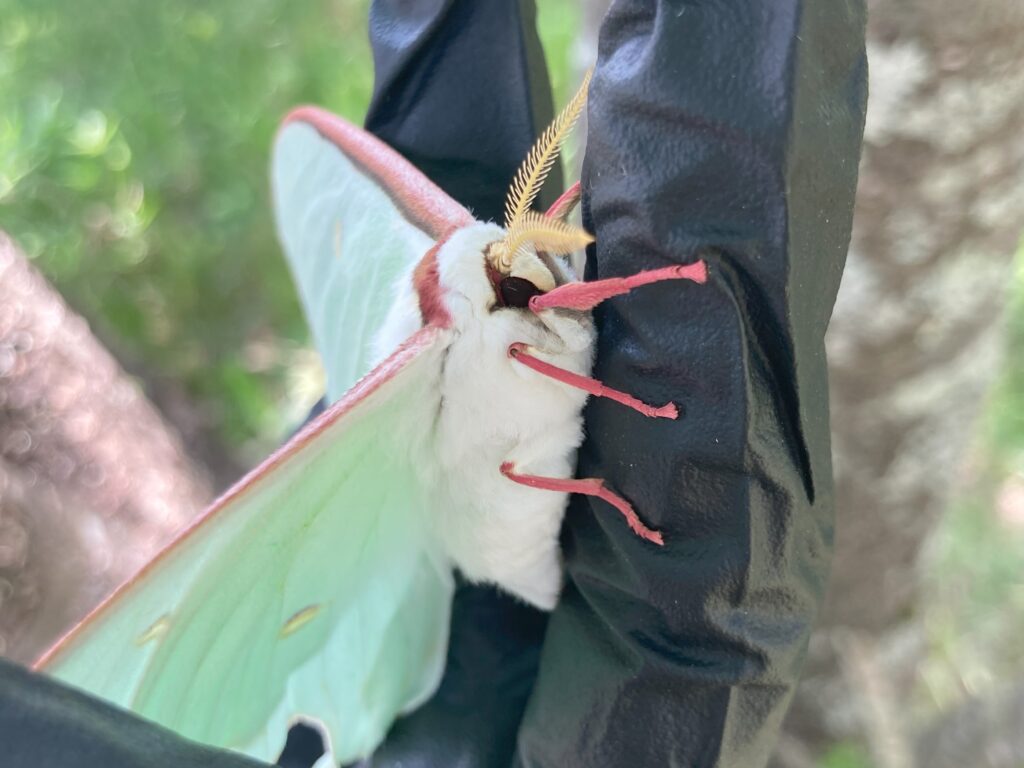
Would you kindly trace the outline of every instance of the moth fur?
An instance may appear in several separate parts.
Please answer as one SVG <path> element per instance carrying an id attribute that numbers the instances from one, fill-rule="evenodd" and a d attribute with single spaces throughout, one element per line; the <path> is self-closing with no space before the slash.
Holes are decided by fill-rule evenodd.
<path id="1" fill-rule="evenodd" d="M 502 464 L 511 461 L 520 472 L 567 480 L 574 475 L 576 451 L 582 440 L 582 411 L 588 393 L 521 366 L 507 353 L 511 345 L 525 342 L 536 356 L 574 374 L 588 375 L 592 367 L 596 334 L 589 312 L 562 310 L 533 311 L 501 306 L 492 275 L 523 278 L 545 292 L 572 278 L 569 268 L 549 255 L 565 255 L 593 240 L 587 232 L 529 209 L 585 103 L 589 74 L 575 97 L 533 147 L 509 190 L 505 227 L 477 222 L 455 232 L 436 252 L 440 295 L 451 320 L 451 334 L 444 358 L 437 417 L 431 428 L 430 456 L 417 463 L 423 470 L 430 514 L 445 555 L 470 580 L 495 584 L 543 610 L 554 607 L 562 583 L 562 567 L 558 537 L 569 494 L 532 488 L 512 482 L 499 471 Z M 412 271 L 399 278 L 390 312 L 374 341 L 376 359 L 382 359 L 422 326 L 421 300 Z"/>

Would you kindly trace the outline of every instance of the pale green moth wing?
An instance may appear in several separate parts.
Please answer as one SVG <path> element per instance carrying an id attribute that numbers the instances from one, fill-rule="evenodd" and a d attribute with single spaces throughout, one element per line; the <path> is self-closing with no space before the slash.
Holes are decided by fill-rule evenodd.
<path id="1" fill-rule="evenodd" d="M 37 665 L 60 679 L 119 704 L 195 740 L 274 760 L 282 747 L 289 723 L 302 719 L 322 726 L 336 765 L 368 754 L 378 745 L 396 716 L 418 705 L 437 688 L 445 658 L 452 587 L 450 568 L 437 554 L 416 471 L 429 447 L 427 431 L 439 404 L 438 381 L 448 332 L 430 325 L 413 336 L 342 399 L 211 507 L 200 519 L 48 653 Z"/>
<path id="2" fill-rule="evenodd" d="M 271 173 L 278 232 L 326 371 L 328 401 L 334 401 L 371 367 L 371 341 L 386 317 L 392 303 L 395 283 L 438 241 L 454 229 L 472 223 L 471 215 L 395 152 L 369 134 L 322 110 L 306 107 L 295 111 L 285 122 L 276 139 Z"/>
<path id="3" fill-rule="evenodd" d="M 439 405 L 438 378 L 448 331 L 430 325 L 415 334 L 401 349 L 356 384 L 370 366 L 369 343 L 388 311 L 393 285 L 445 234 L 472 221 L 470 215 L 395 153 L 364 132 L 324 112 L 306 107 L 290 116 L 278 135 L 272 165 L 278 229 L 328 375 L 330 399 L 342 399 L 215 505 L 199 521 L 56 646 L 39 664 L 56 676 L 134 710 L 189 737 L 272 760 L 280 750 L 289 724 L 301 718 L 323 727 L 335 763 L 365 756 L 380 742 L 395 717 L 432 694 L 443 670 L 452 590 L 450 567 L 440 556 L 427 518 L 416 467 L 429 466 L 429 427 Z"/>

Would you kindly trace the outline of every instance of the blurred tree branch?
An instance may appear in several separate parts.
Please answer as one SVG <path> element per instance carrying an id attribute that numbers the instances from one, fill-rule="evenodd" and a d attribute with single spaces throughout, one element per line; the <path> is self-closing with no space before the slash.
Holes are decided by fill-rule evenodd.
<path id="1" fill-rule="evenodd" d="M 142 564 L 210 499 L 208 483 L 184 455 L 178 438 L 108 352 L 7 238 L 0 232 L 0 653 L 27 663 Z"/>
<path id="2" fill-rule="evenodd" d="M 850 259 L 829 335 L 838 500 L 845 517 L 837 535 L 837 553 L 826 623 L 879 630 L 906 616 L 914 599 L 916 558 L 921 542 L 947 504 L 983 397 L 997 373 L 1011 266 L 1024 223 L 1024 8 L 1015 0 L 987 0 L 967 6 L 946 0 L 878 1 L 872 4 L 869 31 L 872 92 Z"/>

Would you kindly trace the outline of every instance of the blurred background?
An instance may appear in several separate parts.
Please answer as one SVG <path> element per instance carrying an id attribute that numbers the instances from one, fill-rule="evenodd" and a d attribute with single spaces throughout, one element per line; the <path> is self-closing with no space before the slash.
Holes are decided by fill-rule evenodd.
<path id="1" fill-rule="evenodd" d="M 267 185 L 268 149 L 280 117 L 295 104 L 314 101 L 359 123 L 371 95 L 372 67 L 366 36 L 367 0 L 224 0 L 216 4 L 135 0 L 0 0 L 0 232 L 0 303 L 0 653 L 26 663 L 139 564 L 183 522 L 274 447 L 320 395 L 321 376 L 271 224 Z M 777 768 L 914 768 L 928 766 L 1024 766 L 1024 262 L 1024 9 L 1018 0 L 871 0 L 869 31 L 871 94 L 852 248 L 829 337 L 838 515 L 834 576 L 800 689 L 774 760 Z M 559 105 L 595 56 L 595 36 L 608 1 L 539 0 L 539 25 Z"/>

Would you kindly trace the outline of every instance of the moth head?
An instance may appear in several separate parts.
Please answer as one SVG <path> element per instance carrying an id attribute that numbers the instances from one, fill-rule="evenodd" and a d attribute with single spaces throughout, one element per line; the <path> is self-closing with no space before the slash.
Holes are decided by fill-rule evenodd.
<path id="1" fill-rule="evenodd" d="M 517 172 L 508 193 L 505 210 L 505 237 L 489 246 L 485 255 L 487 271 L 499 303 L 504 306 L 525 307 L 531 296 L 549 291 L 564 279 L 564 272 L 554 260 L 586 246 L 594 239 L 585 231 L 568 223 L 564 217 L 546 216 L 530 209 L 559 155 L 562 146 L 578 119 L 585 104 L 590 77 L 589 71 L 575 96 L 538 139 Z"/>

